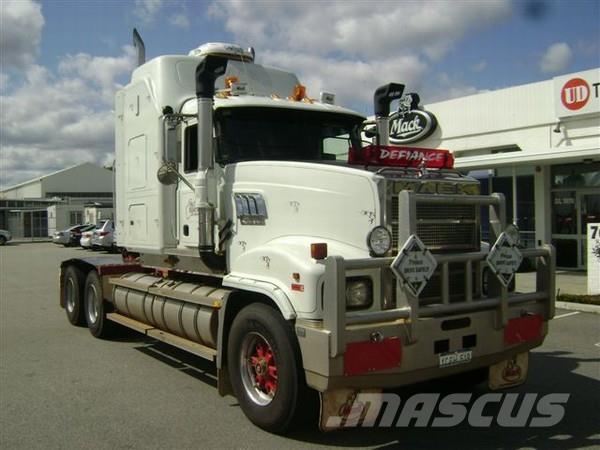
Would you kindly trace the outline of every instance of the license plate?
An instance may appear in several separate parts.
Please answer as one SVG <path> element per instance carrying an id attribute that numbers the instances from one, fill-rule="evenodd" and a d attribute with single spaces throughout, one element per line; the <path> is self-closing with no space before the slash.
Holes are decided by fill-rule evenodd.
<path id="1" fill-rule="evenodd" d="M 472 357 L 472 350 L 459 350 L 457 351 L 444 353 L 439 355 L 439 367 L 446 367 L 458 365 L 467 363 L 471 361 Z"/>

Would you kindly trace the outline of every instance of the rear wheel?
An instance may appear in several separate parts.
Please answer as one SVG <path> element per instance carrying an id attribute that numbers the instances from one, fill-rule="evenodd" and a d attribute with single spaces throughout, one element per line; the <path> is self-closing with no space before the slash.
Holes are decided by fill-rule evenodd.
<path id="1" fill-rule="evenodd" d="M 71 325 L 82 326 L 85 322 L 83 310 L 83 303 L 85 275 L 80 269 L 74 266 L 69 266 L 65 271 L 63 290 L 62 294 L 63 298 L 63 302 L 67 317 Z"/>
<path id="2" fill-rule="evenodd" d="M 1 246 L 5 245 L 7 240 L 6 239 L 4 236 L 0 235 L 0 246 Z"/>
<path id="3" fill-rule="evenodd" d="M 103 295 L 102 283 L 98 274 L 95 270 L 91 270 L 87 276 L 85 286 L 85 317 L 89 330 L 94 337 L 101 338 L 109 338 L 114 332 L 115 328 L 115 324 L 106 318 L 106 313 L 111 311 L 110 304 L 104 300 Z"/>
<path id="4" fill-rule="evenodd" d="M 299 404 L 299 392 L 304 388 L 304 381 L 300 374 L 299 355 L 292 327 L 276 310 L 264 304 L 252 304 L 241 311 L 233 321 L 228 343 L 228 364 L 233 388 L 241 408 L 247 417 L 256 425 L 268 431 L 279 433 L 284 432 L 291 424 Z"/>

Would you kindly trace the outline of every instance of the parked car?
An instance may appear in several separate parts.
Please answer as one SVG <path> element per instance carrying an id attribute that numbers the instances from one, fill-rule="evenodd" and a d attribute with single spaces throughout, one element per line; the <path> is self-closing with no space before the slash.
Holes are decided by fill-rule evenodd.
<path id="1" fill-rule="evenodd" d="M 94 227 L 90 229 L 83 232 L 82 232 L 80 240 L 80 246 L 87 249 L 91 249 L 92 247 L 92 240 L 93 234 L 96 228 L 96 226 L 92 226 Z"/>
<path id="2" fill-rule="evenodd" d="M 95 229 L 95 225 L 91 224 L 86 224 L 81 226 L 81 228 L 71 231 L 70 242 L 71 245 L 75 245 L 76 246 L 80 245 L 80 241 L 82 236 L 82 233 L 88 231 Z"/>
<path id="3" fill-rule="evenodd" d="M 0 230 L 0 245 L 4 245 L 13 238 L 10 232 L 6 230 Z"/>
<path id="4" fill-rule="evenodd" d="M 87 227 L 87 225 L 78 224 L 64 230 L 56 231 L 52 238 L 53 243 L 60 245 L 68 246 L 72 244 L 72 239 L 73 233 L 77 232 L 81 229 Z"/>
<path id="5" fill-rule="evenodd" d="M 92 236 L 92 248 L 95 249 L 113 250 L 114 244 L 114 224 L 112 220 L 106 220 L 98 224 Z"/>

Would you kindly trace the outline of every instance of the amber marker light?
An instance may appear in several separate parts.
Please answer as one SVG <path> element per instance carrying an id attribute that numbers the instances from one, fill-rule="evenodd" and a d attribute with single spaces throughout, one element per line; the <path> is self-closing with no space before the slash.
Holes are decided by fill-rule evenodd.
<path id="1" fill-rule="evenodd" d="M 231 89 L 233 84 L 238 82 L 240 80 L 235 76 L 230 76 L 225 79 L 225 86 L 227 89 Z"/>
<path id="2" fill-rule="evenodd" d="M 291 98 L 296 101 L 300 101 L 306 98 L 306 87 L 300 84 L 298 84 L 294 86 L 293 94 L 292 94 Z"/>
<path id="3" fill-rule="evenodd" d="M 311 257 L 317 260 L 321 260 L 326 258 L 328 252 L 326 243 L 312 243 L 311 246 Z"/>

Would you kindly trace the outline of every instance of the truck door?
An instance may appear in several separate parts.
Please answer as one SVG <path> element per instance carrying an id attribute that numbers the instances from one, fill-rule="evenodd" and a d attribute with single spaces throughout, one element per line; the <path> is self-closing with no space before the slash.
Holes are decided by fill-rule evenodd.
<path id="1" fill-rule="evenodd" d="M 194 204 L 194 192 L 184 183 L 179 183 L 177 189 L 177 202 L 178 232 L 179 248 L 198 247 L 198 218 L 197 211 Z M 193 185 L 198 170 L 197 131 L 197 125 L 183 123 L 181 152 L 182 150 L 182 154 L 179 163 L 179 172 Z"/>

